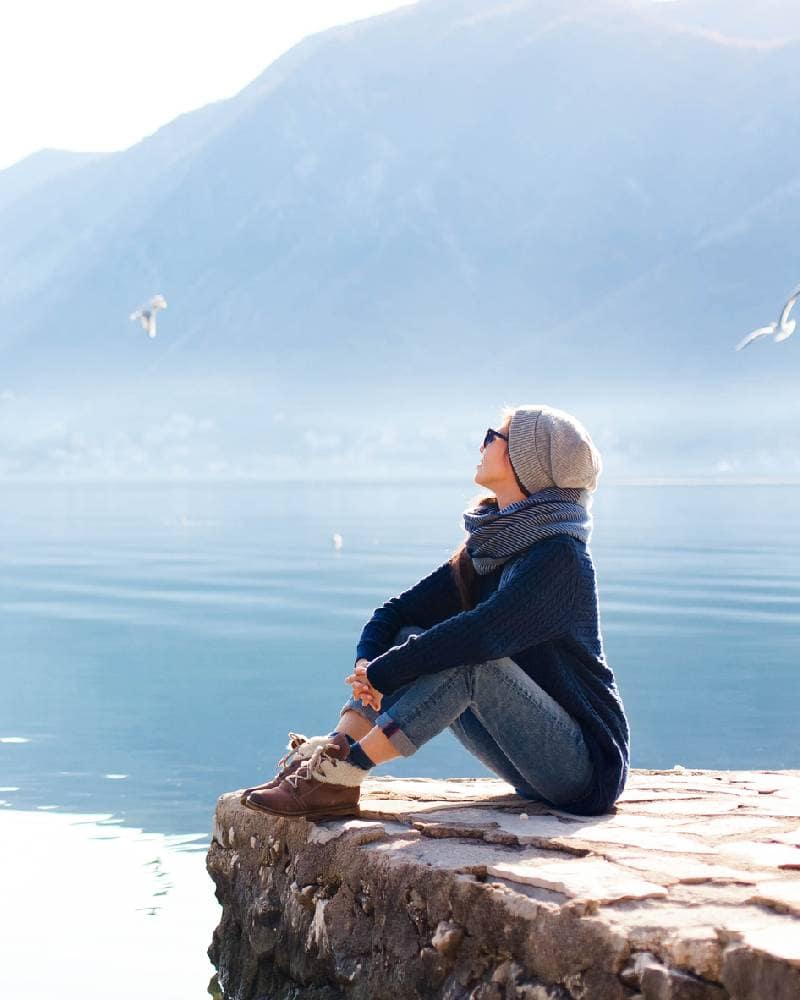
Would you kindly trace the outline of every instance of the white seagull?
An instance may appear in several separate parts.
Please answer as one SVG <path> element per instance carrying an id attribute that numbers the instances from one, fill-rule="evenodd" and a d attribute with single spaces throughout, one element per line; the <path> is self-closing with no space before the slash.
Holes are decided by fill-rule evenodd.
<path id="1" fill-rule="evenodd" d="M 141 307 L 129 315 L 130 320 L 134 320 L 139 319 L 142 326 L 150 338 L 155 338 L 156 334 L 156 314 L 158 310 L 167 308 L 167 303 L 162 295 L 158 294 L 151 299 L 149 303 Z"/>
<path id="2" fill-rule="evenodd" d="M 774 322 L 753 331 L 741 340 L 736 346 L 736 351 L 740 350 L 755 340 L 761 337 L 774 334 L 774 342 L 779 342 L 788 338 L 796 329 L 796 320 L 788 321 L 788 316 L 800 294 L 800 285 L 792 293 L 784 305 L 778 323 Z"/>

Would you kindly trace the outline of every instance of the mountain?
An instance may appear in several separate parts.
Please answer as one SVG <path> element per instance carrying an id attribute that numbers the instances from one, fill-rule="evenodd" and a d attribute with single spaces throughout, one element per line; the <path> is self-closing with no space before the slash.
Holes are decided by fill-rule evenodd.
<path id="1" fill-rule="evenodd" d="M 42 149 L 28 156 L 0 172 L 0 209 L 27 195 L 40 185 L 60 175 L 107 154 L 86 152 L 76 152 L 53 149 Z"/>
<path id="2" fill-rule="evenodd" d="M 799 81 L 794 66 L 800 47 L 800 7 L 787 0 L 733 4 L 726 0 L 424 0 L 416 5 L 306 39 L 235 96 L 182 116 L 129 149 L 57 171 L 4 200 L 10 168 L 0 174 L 0 388 L 5 394 L 0 466 L 8 475 L 53 468 L 126 470 L 140 453 L 142 470 L 231 470 L 292 473 L 317 460 L 327 471 L 457 469 L 502 402 L 544 400 L 582 415 L 621 473 L 798 474 L 797 339 L 732 351 L 743 333 L 774 318 L 800 275 L 791 237 L 800 217 Z M 128 312 L 158 291 L 169 303 L 153 342 L 128 321 Z M 173 427 L 168 459 L 141 436 Z"/>

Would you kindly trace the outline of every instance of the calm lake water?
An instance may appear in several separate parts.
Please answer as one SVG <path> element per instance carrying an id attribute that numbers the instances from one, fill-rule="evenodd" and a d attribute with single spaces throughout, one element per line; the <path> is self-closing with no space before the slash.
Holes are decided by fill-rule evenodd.
<path id="1" fill-rule="evenodd" d="M 470 483 L 386 485 L 5 485 L 0 515 L 0 824 L 5 810 L 105 816 L 108 823 L 172 838 L 208 832 L 217 795 L 272 775 L 289 731 L 329 732 L 337 718 L 360 629 L 376 605 L 410 585 L 445 559 L 461 538 L 460 513 L 476 490 Z M 604 639 L 631 722 L 633 765 L 638 767 L 799 768 L 800 487 L 662 487 L 602 486 L 595 499 L 592 549 L 598 573 Z M 447 733 L 414 756 L 377 770 L 401 775 L 466 776 L 485 772 Z M 331 544 L 334 531 L 342 535 L 341 550 Z"/>

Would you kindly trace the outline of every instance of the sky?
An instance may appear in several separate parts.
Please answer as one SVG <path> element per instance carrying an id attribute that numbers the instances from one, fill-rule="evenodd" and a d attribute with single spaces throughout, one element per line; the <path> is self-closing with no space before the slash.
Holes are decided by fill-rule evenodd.
<path id="1" fill-rule="evenodd" d="M 4 5 L 0 41 L 0 93 L 6 95 L 0 123 L 0 170 L 42 148 L 88 151 L 115 151 L 127 148 L 181 114 L 237 93 L 279 56 L 307 35 L 405 5 L 409 0 L 231 0 L 69 0 L 16 0 Z"/>

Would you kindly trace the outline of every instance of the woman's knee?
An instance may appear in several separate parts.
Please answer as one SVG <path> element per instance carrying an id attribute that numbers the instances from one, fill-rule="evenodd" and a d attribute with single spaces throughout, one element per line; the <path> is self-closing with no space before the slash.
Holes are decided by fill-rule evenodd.
<path id="1" fill-rule="evenodd" d="M 537 705 L 539 709 L 568 727 L 574 726 L 574 722 L 560 704 L 510 657 L 503 657 L 480 664 L 473 672 L 473 691 L 476 704 L 494 704 L 498 702 L 505 703 L 509 690 Z"/>

